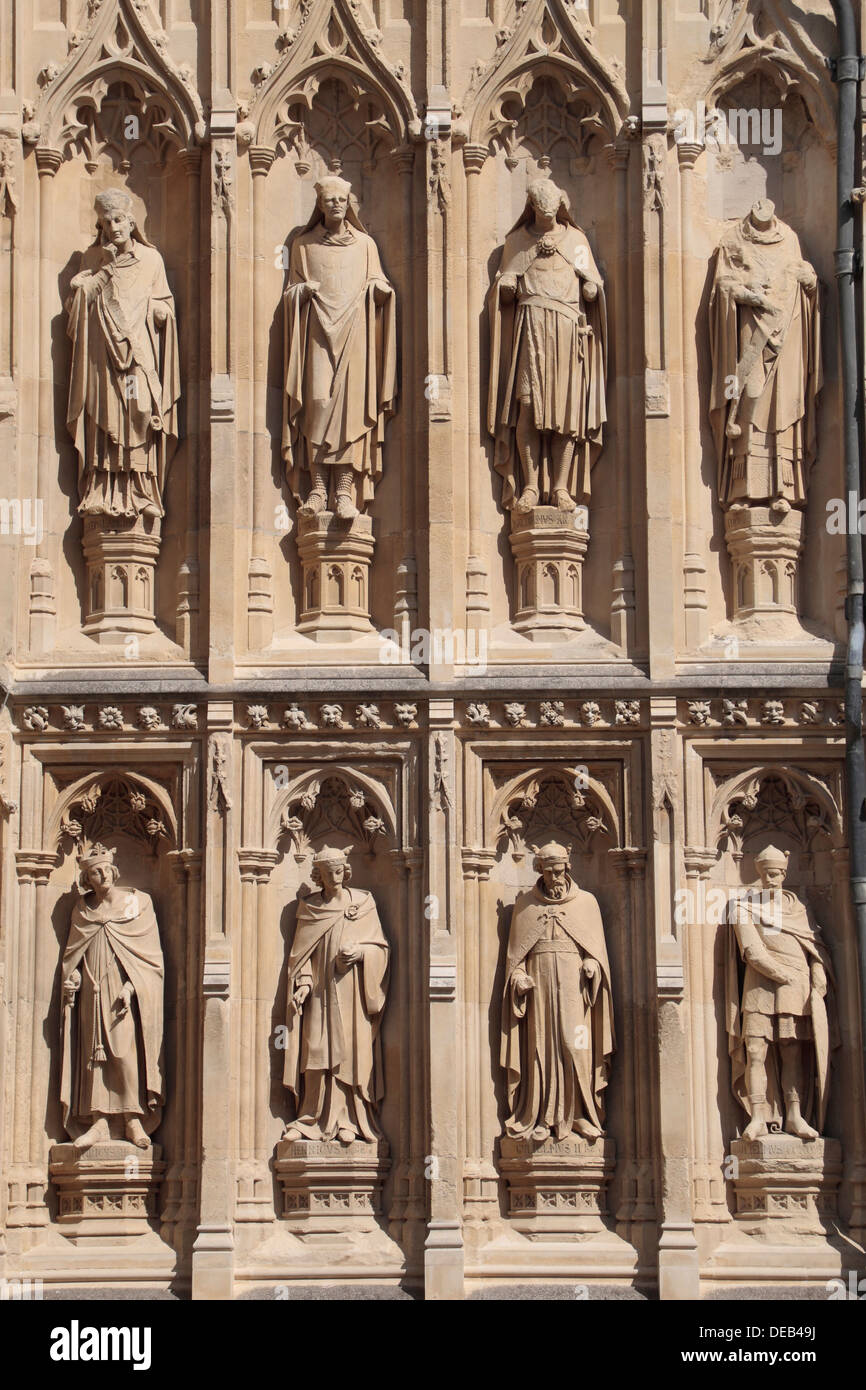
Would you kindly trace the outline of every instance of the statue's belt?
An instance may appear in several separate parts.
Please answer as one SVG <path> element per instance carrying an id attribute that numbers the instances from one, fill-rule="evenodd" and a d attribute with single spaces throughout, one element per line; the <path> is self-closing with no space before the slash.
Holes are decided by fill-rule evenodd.
<path id="1" fill-rule="evenodd" d="M 519 307 L 537 307 L 549 310 L 567 317 L 577 324 L 582 333 L 589 335 L 592 331 L 588 324 L 585 314 L 569 305 L 540 295 L 520 295 L 517 302 Z"/>
<path id="2" fill-rule="evenodd" d="M 564 939 L 548 939 L 537 942 L 531 951 L 530 955 L 545 953 L 579 954 L 579 949 L 569 937 Z"/>

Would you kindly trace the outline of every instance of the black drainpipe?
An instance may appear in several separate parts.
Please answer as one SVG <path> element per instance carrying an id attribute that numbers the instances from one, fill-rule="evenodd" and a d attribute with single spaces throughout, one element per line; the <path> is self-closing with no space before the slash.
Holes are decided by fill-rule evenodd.
<path id="1" fill-rule="evenodd" d="M 866 817 L 866 769 L 862 729 L 862 686 L 864 647 L 864 574 L 862 541 L 858 528 L 860 487 L 860 442 L 859 425 L 860 393 L 855 300 L 855 205 L 864 198 L 856 172 L 856 141 L 862 68 L 851 0 L 831 0 L 837 23 L 840 54 L 831 69 L 838 88 L 838 147 L 837 164 L 838 238 L 836 256 L 843 395 L 843 425 L 847 528 L 847 600 L 848 640 L 845 689 L 847 802 L 851 889 L 856 919 L 860 981 L 861 1045 L 866 1052 Z M 854 495 L 853 519 L 848 504 Z"/>

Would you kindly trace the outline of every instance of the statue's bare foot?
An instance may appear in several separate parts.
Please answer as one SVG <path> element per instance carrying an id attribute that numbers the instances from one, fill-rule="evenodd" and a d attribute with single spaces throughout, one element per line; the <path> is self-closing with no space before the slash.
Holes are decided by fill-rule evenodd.
<path id="1" fill-rule="evenodd" d="M 143 517 L 159 518 L 162 514 L 161 509 L 154 503 L 149 503 L 142 508 L 141 515 Z"/>
<path id="2" fill-rule="evenodd" d="M 530 511 L 538 505 L 539 495 L 537 488 L 527 487 L 523 492 L 520 498 L 514 506 L 514 510 L 521 513 L 526 513 Z"/>
<path id="3" fill-rule="evenodd" d="M 110 1137 L 110 1132 L 107 1117 L 100 1116 L 89 1129 L 73 1141 L 73 1147 L 77 1150 L 82 1150 L 98 1142 L 108 1141 Z"/>
<path id="4" fill-rule="evenodd" d="M 768 1128 L 763 1112 L 758 1112 L 752 1118 L 743 1132 L 743 1140 L 753 1140 L 768 1135 Z"/>
<path id="5" fill-rule="evenodd" d="M 793 1135 L 802 1139 L 813 1139 L 818 1137 L 818 1131 L 806 1123 L 801 1114 L 791 1114 L 787 1116 L 784 1128 L 786 1133 Z"/>
<path id="6" fill-rule="evenodd" d="M 532 1140 L 538 1142 L 545 1142 L 550 1136 L 550 1131 L 548 1127 L 544 1125 L 538 1125 L 532 1130 L 531 1135 Z"/>
<path id="7" fill-rule="evenodd" d="M 298 1129 L 292 1125 L 288 1125 L 285 1129 L 282 1137 L 284 1141 L 296 1142 L 301 1141 L 304 1137 Z"/>
<path id="8" fill-rule="evenodd" d="M 554 491 L 553 503 L 559 510 L 567 512 L 572 512 L 576 510 L 576 504 L 566 489 L 561 488 Z"/>
<path id="9" fill-rule="evenodd" d="M 327 495 L 324 489 L 318 488 L 314 488 L 300 509 L 300 514 L 304 516 L 314 516 L 324 510 L 327 504 Z"/>
<path id="10" fill-rule="evenodd" d="M 147 1148 L 151 1146 L 151 1142 L 149 1137 L 144 1130 L 140 1120 L 135 1116 L 131 1116 L 126 1120 L 125 1129 L 126 1138 L 135 1145 L 140 1148 Z"/>
<path id="11" fill-rule="evenodd" d="M 336 496 L 334 509 L 336 517 L 343 520 L 352 520 L 359 515 L 358 509 L 346 494 L 339 494 Z"/>
<path id="12" fill-rule="evenodd" d="M 600 1137 L 602 1132 L 600 1128 L 582 1117 L 574 1122 L 574 1130 L 582 1137 L 588 1140 Z"/>
<path id="13" fill-rule="evenodd" d="M 348 1145 L 354 1142 L 356 1136 L 353 1131 L 344 1127 L 338 1129 L 337 1135 L 339 1142 L 345 1145 Z"/>

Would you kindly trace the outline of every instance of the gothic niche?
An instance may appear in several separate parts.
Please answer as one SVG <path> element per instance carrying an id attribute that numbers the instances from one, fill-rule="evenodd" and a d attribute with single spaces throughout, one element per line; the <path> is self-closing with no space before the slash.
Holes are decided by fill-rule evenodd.
<path id="1" fill-rule="evenodd" d="M 334 642 L 372 630 L 369 602 L 369 578 L 375 544 L 369 507 L 381 474 L 385 421 L 394 413 L 396 396 L 396 313 L 394 289 L 384 275 L 375 241 L 363 230 L 349 183 L 332 173 L 316 183 L 317 205 L 308 226 L 292 243 L 288 285 L 284 298 L 286 345 L 283 450 L 291 492 L 299 503 L 298 547 L 302 565 L 303 607 L 297 630 L 319 641 Z"/>
<path id="2" fill-rule="evenodd" d="M 786 882 L 812 883 L 808 896 L 822 895 L 815 863 L 834 831 L 833 814 L 825 803 L 788 773 L 769 775 L 759 772 L 745 778 L 721 813 L 720 839 L 736 864 L 748 859 L 754 866 L 754 882 L 729 888 L 724 938 L 724 1005 L 731 1087 L 742 1137 L 731 1140 L 737 1230 L 760 1239 L 821 1237 L 834 1215 L 842 1169 L 840 1140 L 824 1137 L 834 1056 L 841 1042 L 836 975 L 828 941 L 806 895 Z"/>
<path id="3" fill-rule="evenodd" d="M 709 322 L 712 375 L 710 414 L 716 448 L 718 497 L 725 515 L 725 534 L 733 572 L 733 619 L 779 640 L 780 621 L 799 632 L 798 579 L 810 474 L 817 452 L 817 398 L 822 385 L 818 280 L 813 266 L 803 258 L 797 234 L 776 216 L 774 203 L 762 198 L 723 238 L 718 248 L 709 307 Z"/>
<path id="4" fill-rule="evenodd" d="M 607 321 L 604 286 L 587 239 L 572 218 L 568 195 L 546 176 L 530 182 L 525 210 L 507 237 L 496 277 L 489 293 L 490 367 L 487 425 L 495 441 L 494 465 L 503 480 L 502 503 L 511 516 L 511 546 L 515 561 L 517 586 L 515 628 L 534 640 L 565 641 L 586 626 L 583 613 L 583 567 L 589 541 L 588 514 L 592 468 L 602 448 L 606 412 Z"/>
<path id="5" fill-rule="evenodd" d="M 119 642 L 132 633 L 145 635 L 155 631 L 155 574 L 160 545 L 166 474 L 179 437 L 180 370 L 175 306 L 161 255 L 145 238 L 135 216 L 131 195 L 122 189 L 109 189 L 95 197 L 96 238 L 82 255 L 66 306 L 72 350 L 67 422 L 78 460 L 79 513 L 83 519 L 83 549 L 87 568 L 85 633 L 101 642 Z"/>

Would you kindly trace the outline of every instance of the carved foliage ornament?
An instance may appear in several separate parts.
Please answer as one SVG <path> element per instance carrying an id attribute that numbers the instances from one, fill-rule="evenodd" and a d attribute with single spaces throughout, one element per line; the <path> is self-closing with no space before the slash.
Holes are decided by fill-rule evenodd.
<path id="1" fill-rule="evenodd" d="M 592 852 L 596 836 L 608 836 L 612 845 L 615 841 L 615 830 L 605 809 L 589 784 L 589 779 L 585 767 L 540 774 L 524 785 L 503 807 L 496 836 L 497 844 L 506 844 L 515 862 L 521 862 L 541 837 L 550 833 L 551 827 L 556 827 L 558 835 L 572 840 L 581 852 Z"/>
<path id="2" fill-rule="evenodd" d="M 730 851 L 737 858 L 742 857 L 744 840 L 762 831 L 775 834 L 786 833 L 798 841 L 806 852 L 812 852 L 816 839 L 823 836 L 834 840 L 841 820 L 821 800 L 798 780 L 782 769 L 764 770 L 753 773 L 721 809 L 718 841 L 721 849 Z"/>
<path id="3" fill-rule="evenodd" d="M 335 832 L 351 837 L 352 841 L 364 846 L 368 854 L 375 855 L 380 837 L 388 837 L 388 828 L 367 792 L 356 784 L 340 776 L 332 776 L 310 781 L 291 799 L 280 820 L 280 835 L 289 835 L 293 853 L 299 862 L 310 854 L 314 845 L 324 841 Z"/>
<path id="4" fill-rule="evenodd" d="M 72 800 L 61 820 L 60 835 L 70 841 L 79 859 L 90 845 L 123 834 L 145 845 L 155 856 L 161 841 L 171 839 L 170 829 L 165 824 L 161 807 L 138 781 L 115 774 L 110 774 L 93 783 Z"/>

